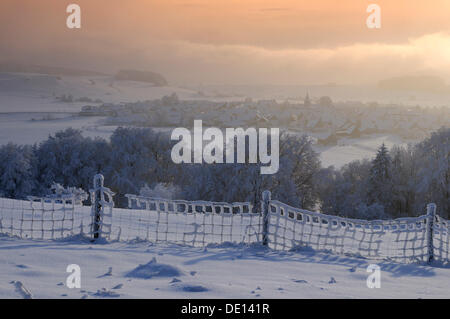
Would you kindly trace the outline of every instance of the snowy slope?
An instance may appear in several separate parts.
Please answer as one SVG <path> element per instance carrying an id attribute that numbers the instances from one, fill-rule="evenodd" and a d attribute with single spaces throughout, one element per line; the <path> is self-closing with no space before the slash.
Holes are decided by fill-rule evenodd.
<path id="1" fill-rule="evenodd" d="M 324 146 L 314 145 L 315 149 L 320 155 L 321 162 L 323 167 L 333 166 L 339 168 L 348 163 L 355 160 L 360 160 L 365 158 L 372 159 L 375 155 L 378 148 L 384 143 L 389 149 L 395 145 L 404 146 L 408 145 L 401 138 L 394 136 L 382 134 L 373 134 L 372 136 L 355 139 L 343 138 L 334 146 Z"/>
<path id="2" fill-rule="evenodd" d="M 0 241 L 0 298 L 26 298 L 28 291 L 33 298 L 450 298 L 450 269 L 416 265 L 404 265 L 387 262 L 378 262 L 381 269 L 381 289 L 369 289 L 366 284 L 368 260 L 317 253 L 311 251 L 286 253 L 269 251 L 259 247 L 221 247 L 202 249 L 178 246 L 156 245 L 146 242 L 100 244 L 95 245 L 80 239 L 61 241 L 31 241 L 2 237 Z M 66 287 L 66 267 L 70 264 L 78 264 L 81 268 L 81 289 L 70 289 Z"/>
<path id="3" fill-rule="evenodd" d="M 46 97 L 59 96 L 63 94 L 70 94 L 75 98 L 88 97 L 92 99 L 100 99 L 104 102 L 108 103 L 129 102 L 134 102 L 138 100 L 156 99 L 175 92 L 181 98 L 186 99 L 196 94 L 195 91 L 169 86 L 162 87 L 154 86 L 149 83 L 130 81 L 116 80 L 112 77 L 108 76 L 63 76 L 22 73 L 0 73 L 0 96 L 24 97 Z M 9 109 L 5 109 L 5 105 L 0 105 L 0 112 L 13 111 Z M 28 107 L 27 111 L 32 111 Z"/>
<path id="4" fill-rule="evenodd" d="M 107 76 L 60 76 L 36 74 L 8 73 L 0 73 L 0 146 L 9 142 L 21 144 L 31 144 L 45 140 L 49 135 L 70 127 L 83 130 L 86 136 L 99 136 L 108 138 L 116 126 L 103 127 L 104 118 L 98 117 L 77 117 L 78 113 L 84 105 L 93 103 L 79 102 L 66 103 L 56 99 L 63 95 L 72 95 L 75 100 L 86 97 L 93 100 L 98 99 L 106 103 L 134 102 L 140 100 L 155 99 L 175 93 L 181 98 L 186 99 L 195 96 L 196 92 L 176 87 L 155 87 L 150 84 L 130 81 L 117 81 Z"/>

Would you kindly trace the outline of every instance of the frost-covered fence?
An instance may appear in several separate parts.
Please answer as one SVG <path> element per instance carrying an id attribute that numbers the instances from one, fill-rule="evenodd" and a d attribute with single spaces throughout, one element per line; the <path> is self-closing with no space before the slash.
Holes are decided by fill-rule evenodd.
<path id="1" fill-rule="evenodd" d="M 95 240 L 102 236 L 109 238 L 111 234 L 112 224 L 112 212 L 114 205 L 113 199 L 114 193 L 108 188 L 104 187 L 104 176 L 100 174 L 94 175 L 94 189 L 90 190 L 91 201 L 92 203 L 91 210 L 91 214 L 90 233 L 94 241 Z"/>
<path id="2" fill-rule="evenodd" d="M 63 199 L 29 197 L 28 201 L 0 198 L 0 234 L 4 234 L 21 238 L 40 239 L 56 239 L 63 238 L 83 233 L 83 217 L 87 214 L 80 214 L 78 210 L 82 206 L 77 206 L 75 198 L 61 198 Z"/>
<path id="3" fill-rule="evenodd" d="M 375 220 L 371 221 L 338 217 L 295 208 L 270 198 L 270 192 L 266 191 L 262 196 L 261 211 L 254 210 L 250 203 L 220 203 L 197 201 L 167 200 L 131 195 L 127 195 L 129 202 L 129 210 L 115 210 L 113 214 L 111 238 L 121 240 L 139 239 L 157 242 L 170 242 L 196 246 L 204 246 L 209 244 L 229 242 L 238 243 L 252 243 L 259 242 L 275 250 L 312 249 L 375 259 L 390 259 L 402 262 L 439 260 L 444 261 L 449 260 L 449 222 L 434 215 L 435 207 L 431 203 L 428 208 L 429 214 L 418 217 L 389 220 Z"/>
<path id="4" fill-rule="evenodd" d="M 404 262 L 422 260 L 428 260 L 429 256 L 427 236 L 428 232 L 427 228 L 428 216 L 422 216 L 415 218 L 403 218 L 392 220 L 377 220 L 371 221 L 345 218 L 318 213 L 295 208 L 275 200 L 270 202 L 268 235 L 269 247 L 278 250 L 300 249 L 305 247 L 317 250 L 324 250 L 339 254 L 346 254 L 377 259 L 391 259 Z"/>
<path id="5" fill-rule="evenodd" d="M 446 261 L 444 260 L 450 261 L 450 252 L 449 254 L 450 249 L 449 245 L 450 245 L 450 220 L 445 220 L 438 216 L 434 216 L 435 219 L 433 225 L 433 234 L 432 238 L 433 254 L 433 259 L 437 260 Z"/>
<path id="6" fill-rule="evenodd" d="M 174 200 L 128 195 L 128 209 L 114 208 L 111 191 L 103 185 L 103 176 L 96 175 L 91 196 L 92 206 L 82 206 L 75 197 L 66 196 L 61 198 L 43 198 L 29 197 L 28 201 L 5 199 L 0 198 L 0 234 L 33 239 L 56 239 L 83 234 L 94 240 L 98 238 L 115 241 L 125 241 L 136 240 L 173 243 L 201 247 L 212 244 L 235 243 L 260 243 L 276 250 L 312 249 L 375 259 L 390 259 L 402 262 L 421 261 L 449 261 L 450 229 L 450 222 L 436 215 L 436 205 L 430 203 L 427 208 L 427 214 L 419 217 L 390 220 L 360 220 L 328 215 L 296 208 L 276 200 L 272 200 L 269 191 L 264 191 L 260 207 L 255 207 L 250 203 L 232 203 L 201 201 Z"/>
<path id="7" fill-rule="evenodd" d="M 114 210 L 112 220 L 112 230 L 110 238 L 114 239 L 125 240 L 137 239 L 158 242 L 169 242 L 195 246 L 204 246 L 210 244 L 219 244 L 227 242 L 242 243 L 255 243 L 261 240 L 262 223 L 260 212 L 255 212 L 251 203 L 231 203 L 200 201 L 168 200 L 131 195 L 127 195 L 130 210 Z"/>

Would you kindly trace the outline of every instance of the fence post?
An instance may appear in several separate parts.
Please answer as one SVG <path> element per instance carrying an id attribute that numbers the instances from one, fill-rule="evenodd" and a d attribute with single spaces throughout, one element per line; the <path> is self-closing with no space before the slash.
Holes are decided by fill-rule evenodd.
<path id="1" fill-rule="evenodd" d="M 436 205 L 437 204 L 431 203 L 427 205 L 427 262 L 430 263 L 434 260 L 434 251 L 433 238 L 434 226 L 436 211 Z"/>
<path id="2" fill-rule="evenodd" d="M 91 193 L 92 195 L 92 219 L 93 217 L 92 226 L 92 230 L 93 240 L 98 239 L 100 234 L 101 228 L 101 214 L 102 210 L 101 199 L 102 194 L 101 193 L 104 186 L 104 175 L 98 174 L 94 176 L 94 188 Z"/>
<path id="3" fill-rule="evenodd" d="M 267 190 L 262 193 L 262 209 L 263 223 L 262 240 L 262 244 L 265 246 L 269 245 L 268 244 L 268 236 L 269 216 L 269 206 L 271 198 L 271 192 Z"/>

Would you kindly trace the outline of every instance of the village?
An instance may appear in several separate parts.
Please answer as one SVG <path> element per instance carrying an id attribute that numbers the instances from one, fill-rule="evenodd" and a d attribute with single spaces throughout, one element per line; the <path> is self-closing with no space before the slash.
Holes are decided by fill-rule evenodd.
<path id="1" fill-rule="evenodd" d="M 80 116 L 105 116 L 107 125 L 121 126 L 128 125 L 147 127 L 190 127 L 195 120 L 202 120 L 205 126 L 226 128 L 227 127 L 275 127 L 294 132 L 309 134 L 316 139 L 318 144 L 327 145 L 335 145 L 341 137 L 356 138 L 372 134 L 387 134 L 396 135 L 405 140 L 414 140 L 422 138 L 435 129 L 450 124 L 450 109 L 443 107 L 406 107 L 402 105 L 382 105 L 375 102 L 368 103 L 358 102 L 333 102 L 331 98 L 327 96 L 311 99 L 307 93 L 302 104 L 297 101 L 255 100 L 248 98 L 233 101 L 221 102 L 211 100 L 180 100 L 175 92 L 160 99 L 127 103 L 105 103 L 98 105 L 87 105 L 81 108 Z"/>

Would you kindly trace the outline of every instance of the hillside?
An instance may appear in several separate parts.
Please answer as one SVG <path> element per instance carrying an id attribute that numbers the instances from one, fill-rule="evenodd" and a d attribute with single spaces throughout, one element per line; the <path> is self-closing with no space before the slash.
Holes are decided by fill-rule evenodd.
<path id="1" fill-rule="evenodd" d="M 139 82 L 150 83 L 156 86 L 168 86 L 168 82 L 161 74 L 154 72 L 145 71 L 129 70 L 121 70 L 113 77 L 117 80 L 124 80 L 135 81 Z"/>

